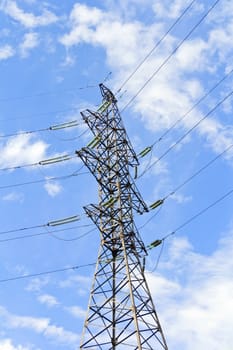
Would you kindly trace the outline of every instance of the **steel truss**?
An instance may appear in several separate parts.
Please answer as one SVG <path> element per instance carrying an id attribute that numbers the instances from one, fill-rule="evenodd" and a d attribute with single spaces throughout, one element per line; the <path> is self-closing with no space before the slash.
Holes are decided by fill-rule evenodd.
<path id="1" fill-rule="evenodd" d="M 89 205 L 84 208 L 87 214 L 99 229 L 101 237 L 101 242 L 89 302 L 87 315 L 84 326 L 80 349 L 123 350 L 127 349 L 144 350 L 148 349 L 153 350 L 168 349 L 155 309 L 149 289 L 144 274 L 144 267 L 146 252 L 144 244 L 134 223 L 134 212 L 141 214 L 149 210 L 143 200 L 130 174 L 130 167 L 138 166 L 138 160 L 126 133 L 117 106 L 117 100 L 111 91 L 101 83 L 100 88 L 103 99 L 102 104 L 96 112 L 88 110 L 81 113 L 84 120 L 88 125 L 94 135 L 94 139 L 88 146 L 81 149 L 77 154 L 95 177 L 99 185 L 99 203 Z"/>

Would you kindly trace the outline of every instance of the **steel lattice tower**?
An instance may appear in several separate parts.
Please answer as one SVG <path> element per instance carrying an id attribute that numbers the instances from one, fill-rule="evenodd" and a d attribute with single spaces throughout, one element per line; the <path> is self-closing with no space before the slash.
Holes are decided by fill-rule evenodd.
<path id="1" fill-rule="evenodd" d="M 99 203 L 89 205 L 84 208 L 87 214 L 99 229 L 101 237 L 101 242 L 89 302 L 87 315 L 84 326 L 80 349 L 103 350 L 148 349 L 153 350 L 168 349 L 155 309 L 149 289 L 144 274 L 144 267 L 146 250 L 134 222 L 134 212 L 142 214 L 148 210 L 130 174 L 130 168 L 138 165 L 137 157 L 128 138 L 117 107 L 117 100 L 111 91 L 100 83 L 100 88 L 103 99 L 102 104 L 96 112 L 88 110 L 81 113 L 84 120 L 88 125 L 95 137 L 87 147 L 82 148 L 77 154 L 95 177 L 99 186 Z"/>

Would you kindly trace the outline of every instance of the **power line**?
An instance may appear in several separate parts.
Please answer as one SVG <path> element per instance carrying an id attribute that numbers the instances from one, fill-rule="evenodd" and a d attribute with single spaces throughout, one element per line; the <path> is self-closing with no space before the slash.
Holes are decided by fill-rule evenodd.
<path id="1" fill-rule="evenodd" d="M 72 107 L 74 108 L 69 108 L 60 110 L 47 112 L 41 113 L 39 113 L 35 115 L 22 116 L 17 118 L 7 118 L 7 120 L 5 119 L 0 119 L 0 122 L 6 122 L 14 120 L 29 119 L 29 118 L 32 119 L 34 117 L 45 117 L 50 115 L 53 114 L 63 113 L 80 111 L 80 108 L 78 107 L 76 108 Z"/>
<path id="2" fill-rule="evenodd" d="M 77 119 L 75 120 L 74 120 L 60 124 L 53 125 L 45 128 L 35 129 L 37 130 L 24 131 L 13 133 L 2 135 L 0 135 L 0 138 L 6 138 L 23 135 L 27 135 L 40 132 L 51 131 L 55 131 L 67 128 L 70 128 L 85 124 L 82 122 L 81 124 Z M 84 130 L 86 131 L 82 133 L 81 136 L 88 131 L 89 130 Z"/>
<path id="3" fill-rule="evenodd" d="M 153 73 L 150 77 L 142 86 L 137 92 L 129 101 L 123 108 L 121 111 L 121 113 L 125 111 L 130 104 L 136 99 L 143 90 L 149 83 L 159 72 L 167 63 L 170 59 L 179 49 L 183 44 L 191 35 L 196 29 L 205 19 L 214 8 L 220 0 L 216 0 L 213 4 L 208 10 L 201 18 L 192 28 L 188 33 L 180 42 L 175 48 L 168 56 L 163 62 Z"/>
<path id="4" fill-rule="evenodd" d="M 72 159 L 77 158 L 77 156 L 73 156 L 70 154 L 67 154 L 60 156 L 43 160 L 39 161 L 40 162 L 26 164 L 13 166 L 11 167 L 0 168 L 0 171 L 3 171 L 14 170 L 29 167 L 37 166 L 40 165 L 40 166 L 49 165 L 60 162 L 67 161 Z"/>
<path id="5" fill-rule="evenodd" d="M 49 223 L 23 227 L 9 230 L 1 231 L 0 230 L 0 235 L 4 235 L 10 233 L 16 232 L 20 232 L 28 230 L 40 228 L 51 227 L 65 224 L 70 223 L 75 221 L 79 221 L 81 218 L 81 216 L 79 215 L 75 215 L 73 216 L 67 217 L 65 218 L 52 221 L 47 222 Z"/>
<path id="6" fill-rule="evenodd" d="M 188 5 L 183 11 L 180 15 L 173 23 L 165 33 L 148 53 L 143 59 L 136 67 L 132 72 L 122 84 L 117 91 L 116 94 L 118 94 L 122 89 L 129 81 L 152 54 L 159 46 L 178 23 L 184 16 L 192 6 L 193 4 L 196 0 L 192 0 Z"/>
<path id="7" fill-rule="evenodd" d="M 220 158 L 231 149 L 233 148 L 233 144 L 232 144 L 229 146 L 223 151 L 215 157 L 212 159 L 197 171 L 178 186 L 171 192 L 166 196 L 165 196 L 163 200 L 165 200 L 169 197 L 173 195 L 184 186 L 192 180 L 198 175 L 205 170 L 210 166 L 216 161 Z"/>
<path id="8" fill-rule="evenodd" d="M 142 158 L 150 152 L 150 158 L 145 168 L 141 174 L 136 176 L 138 179 L 142 177 L 147 171 L 149 166 L 150 166 L 152 158 L 152 153 L 154 146 L 164 139 L 164 137 L 168 135 L 171 130 L 172 130 L 183 120 L 204 100 L 224 81 L 233 73 L 233 69 L 232 69 L 225 75 L 207 92 L 198 100 L 194 103 L 190 109 L 188 110 L 176 121 L 158 138 L 149 146 L 145 148 L 142 152 L 140 152 L 138 156 Z"/>
<path id="9" fill-rule="evenodd" d="M 93 226 L 93 224 L 88 224 L 86 225 L 76 226 L 69 228 L 58 230 L 49 231 L 36 233 L 34 234 L 24 235 L 8 238 L 4 239 L 0 239 L 0 243 L 1 243 L 18 240 L 32 238 L 41 236 L 45 236 L 45 235 L 49 236 L 49 235 L 54 238 L 64 241 L 70 242 L 72 241 L 76 241 L 88 235 L 96 230 L 96 228 L 90 230 L 84 233 L 83 234 L 71 239 L 63 239 L 54 235 L 55 234 L 60 232 L 64 232 L 70 230 L 87 227 Z"/>
<path id="10" fill-rule="evenodd" d="M 189 177 L 183 182 L 170 192 L 162 199 L 156 202 L 158 203 L 157 207 L 159 207 L 155 214 L 152 215 L 139 229 L 141 229 L 143 228 L 151 221 L 157 216 L 162 208 L 165 201 L 166 200 L 177 192 L 188 183 L 205 170 L 215 162 L 219 159 L 226 153 L 231 149 L 233 148 L 233 144 L 232 144 L 229 146 L 222 152 L 208 162 L 202 167 Z"/>
<path id="11" fill-rule="evenodd" d="M 164 236 L 160 239 L 158 239 L 148 246 L 149 249 L 152 249 L 156 247 L 161 244 L 163 245 L 159 254 L 155 267 L 151 272 L 154 272 L 156 268 L 157 269 L 162 253 L 164 246 L 164 241 L 170 237 L 171 236 L 175 234 L 180 230 L 192 222 L 205 213 L 218 204 L 226 198 L 233 194 L 233 189 L 230 190 L 209 205 L 203 209 L 201 210 L 196 214 L 191 217 L 182 224 L 180 225 L 174 230 Z"/>
<path id="12" fill-rule="evenodd" d="M 218 204 L 226 198 L 233 194 L 233 189 L 230 190 L 216 200 L 206 207 L 198 212 L 198 213 L 194 215 L 190 218 L 180 225 L 174 230 L 168 234 L 164 236 L 161 240 L 165 240 L 169 238 L 170 236 L 175 234 L 180 230 L 192 222 L 205 213 Z"/>
<path id="13" fill-rule="evenodd" d="M 65 180 L 70 179 L 70 178 L 79 176 L 89 174 L 89 172 L 87 171 L 84 172 L 80 173 L 75 172 L 68 175 L 54 177 L 50 177 L 48 178 L 31 181 L 19 183 L 6 185 L 2 186 L 0 186 L 0 190 L 5 189 L 17 187 L 24 186 L 28 185 L 41 183 L 60 180 Z"/>
<path id="14" fill-rule="evenodd" d="M 69 267 L 56 269 L 47 271 L 30 274 L 27 274 L 9 278 L 1 279 L 0 278 L 0 283 L 3 283 L 18 280 L 35 277 L 52 274 L 62 272 L 73 270 L 74 271 L 78 269 L 86 267 L 94 266 L 97 264 L 93 263 L 89 263 L 91 264 L 77 265 L 76 265 Z"/>
<path id="15" fill-rule="evenodd" d="M 233 90 L 228 94 L 221 100 L 206 114 L 205 114 L 203 118 L 202 118 L 197 122 L 184 134 L 174 143 L 155 161 L 148 167 L 144 173 L 148 171 L 163 158 L 174 148 L 187 136 L 198 126 L 211 114 L 221 105 L 229 98 L 233 95 Z"/>
<path id="16" fill-rule="evenodd" d="M 160 262 L 164 248 L 165 242 L 165 240 L 162 240 L 161 247 L 160 251 L 157 258 L 154 268 L 150 271 L 148 272 L 152 273 L 156 271 Z"/>
<path id="17" fill-rule="evenodd" d="M 171 234 L 173 234 L 180 230 L 187 225 L 198 218 L 199 217 L 222 201 L 233 193 L 233 189 L 232 189 L 226 193 L 215 201 L 210 204 L 210 205 L 203 209 L 186 221 L 175 229 Z"/>
<path id="18" fill-rule="evenodd" d="M 183 120 L 207 97 L 224 81 L 233 73 L 233 69 L 232 69 L 215 84 L 210 90 L 206 93 L 186 112 L 170 127 L 150 146 L 153 147 L 158 143 L 172 130 Z"/>
<path id="19" fill-rule="evenodd" d="M 38 93 L 26 95 L 11 97 L 5 97 L 0 98 L 0 102 L 6 102 L 19 100 L 23 100 L 27 99 L 40 97 L 50 95 L 56 95 L 62 93 L 69 93 L 74 91 L 87 89 L 94 88 L 98 87 L 98 85 L 85 85 L 87 86 L 72 88 L 60 90 L 56 90 L 46 91 Z"/>
<path id="20" fill-rule="evenodd" d="M 52 236 L 54 238 L 61 241 L 69 242 L 73 242 L 85 237 L 88 236 L 88 235 L 96 230 L 96 227 L 95 227 L 90 230 L 76 237 L 69 239 L 62 238 L 57 236 L 51 231 L 47 230 L 47 228 L 44 229 L 46 229 L 48 234 Z M 90 225 L 85 225 L 88 226 L 93 226 L 93 224 L 88 224 Z"/>

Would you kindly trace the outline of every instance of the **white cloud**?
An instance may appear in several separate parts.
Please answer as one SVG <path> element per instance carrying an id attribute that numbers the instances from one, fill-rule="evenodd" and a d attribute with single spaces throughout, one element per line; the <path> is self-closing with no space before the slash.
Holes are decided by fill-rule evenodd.
<path id="1" fill-rule="evenodd" d="M 210 75 L 216 72 L 216 52 L 219 56 L 227 51 L 229 57 L 233 50 L 233 43 L 228 39 L 232 37 L 233 27 L 230 18 L 228 23 L 218 29 L 206 26 L 206 35 L 202 38 L 197 32 L 196 37 L 187 40 L 180 48 L 176 54 L 146 87 L 133 103 L 131 107 L 140 115 L 146 127 L 155 131 L 160 131 L 170 127 L 186 112 L 193 106 L 197 99 L 201 97 L 205 90 L 205 83 L 198 80 L 195 75 L 205 70 Z M 161 37 L 164 32 L 163 28 L 165 21 L 161 19 L 161 22 L 155 25 L 145 25 L 137 21 L 126 22 L 117 14 L 76 3 L 71 12 L 69 21 L 70 31 L 60 38 L 60 42 L 67 48 L 83 43 L 101 47 L 105 50 L 108 64 L 117 76 L 114 83 L 117 88 L 129 73 L 129 69 L 136 66 L 145 55 Z M 127 84 L 127 94 L 133 97 L 151 75 L 155 71 L 174 49 L 180 39 L 170 33 L 154 55 L 152 55 Z M 233 142 L 233 137 L 230 133 L 226 134 L 222 121 L 213 119 L 212 114 L 194 130 L 208 141 L 208 145 L 216 152 L 221 152 L 228 145 Z M 176 0 L 171 7 L 170 2 L 154 1 L 151 5 L 159 7 L 158 13 L 164 11 L 171 17 L 176 17 L 184 6 L 182 0 Z M 193 126 L 203 115 L 201 110 L 197 109 L 176 126 L 186 130 Z M 224 64 L 227 68 L 229 63 L 224 53 Z M 224 32 L 216 36 L 216 30 Z M 169 5 L 171 12 L 166 12 Z M 124 96 L 123 103 L 128 102 Z"/>
<path id="2" fill-rule="evenodd" d="M 51 295 L 47 294 L 43 294 L 38 296 L 38 300 L 41 304 L 45 304 L 46 306 L 51 307 L 59 305 L 59 303 L 55 297 Z"/>
<path id="3" fill-rule="evenodd" d="M 81 296 L 89 294 L 92 280 L 92 277 L 90 277 L 79 275 L 74 275 L 76 276 L 71 276 L 68 278 L 62 281 L 60 281 L 59 286 L 61 288 L 71 288 L 75 287 L 78 294 Z"/>
<path id="4" fill-rule="evenodd" d="M 69 312 L 72 315 L 77 318 L 79 318 L 83 319 L 86 315 L 86 310 L 85 310 L 82 308 L 78 306 L 72 306 L 70 307 L 66 307 L 65 310 Z"/>
<path id="5" fill-rule="evenodd" d="M 3 339 L 1 340 L 0 341 L 0 349 L 3 350 L 30 350 L 29 347 L 25 347 L 21 345 L 15 345 L 13 344 L 11 339 Z"/>
<path id="6" fill-rule="evenodd" d="M 152 0 L 153 7 L 152 5 L 155 14 L 156 16 L 161 17 L 177 18 L 180 15 L 181 11 L 184 7 L 184 1 L 182 0 L 176 0 L 171 3 L 165 0 L 163 1 L 158 0 L 154 0 L 153 2 Z"/>
<path id="7" fill-rule="evenodd" d="M 2 197 L 2 199 L 3 201 L 16 202 L 22 203 L 24 200 L 24 195 L 21 193 L 12 192 Z"/>
<path id="8" fill-rule="evenodd" d="M 196 253 L 186 238 L 177 238 L 173 239 L 170 245 L 168 257 L 159 265 L 159 269 L 162 270 L 162 275 L 158 272 L 154 274 L 148 274 L 148 281 L 157 306 L 160 310 L 159 314 L 163 328 L 168 340 L 168 346 L 173 349 L 202 350 L 209 349 L 218 350 L 219 346 L 226 350 L 231 350 L 232 346 L 233 300 L 232 299 L 233 288 L 232 273 L 233 269 L 232 252 L 233 246 L 232 232 L 220 241 L 218 248 L 213 254 L 209 256 Z M 182 331 L 182 338 L 180 335 Z"/>
<path id="9" fill-rule="evenodd" d="M 29 164 L 37 162 L 44 159 L 45 157 L 48 146 L 45 142 L 40 140 L 36 140 L 30 135 L 19 135 L 8 140 L 6 144 L 0 145 L 1 158 L 0 159 L 0 167 L 11 167 L 23 164 Z"/>
<path id="10" fill-rule="evenodd" d="M 20 45 L 19 48 L 21 57 L 25 58 L 26 57 L 28 56 L 30 51 L 39 45 L 39 37 L 38 33 L 32 32 L 30 33 L 26 33 L 24 36 L 23 41 Z"/>
<path id="11" fill-rule="evenodd" d="M 26 329 L 31 330 L 48 338 L 59 343 L 70 345 L 76 345 L 79 339 L 78 335 L 66 330 L 62 327 L 56 326 L 51 323 L 49 318 L 39 318 L 28 316 L 19 316 L 11 313 L 7 311 L 4 307 L 0 307 L 0 320 L 1 328 L 20 329 Z"/>
<path id="12" fill-rule="evenodd" d="M 38 16 L 37 16 L 30 12 L 26 12 L 18 6 L 16 2 L 11 0 L 8 0 L 3 4 L 2 9 L 4 12 L 16 21 L 23 25 L 25 27 L 29 28 L 33 28 L 43 26 L 47 26 L 54 23 L 58 21 L 58 20 L 57 16 L 48 10 L 44 9 L 42 14 Z"/>
<path id="13" fill-rule="evenodd" d="M 53 182 L 49 182 L 49 178 L 48 180 L 45 184 L 44 186 L 48 194 L 52 197 L 54 197 L 60 193 L 62 189 L 62 186 L 57 182 L 51 181 Z"/>
<path id="14" fill-rule="evenodd" d="M 26 290 L 30 292 L 40 292 L 44 286 L 48 285 L 49 281 L 49 277 L 47 276 L 48 277 L 38 278 L 39 277 L 35 278 L 31 279 L 31 280 L 28 285 L 27 284 Z"/>
<path id="15" fill-rule="evenodd" d="M 192 201 L 192 196 L 185 196 L 182 194 L 174 193 L 176 194 L 173 194 L 170 198 L 176 201 L 178 204 L 185 203 Z"/>
<path id="16" fill-rule="evenodd" d="M 15 52 L 13 48 L 9 45 L 3 45 L 5 46 L 0 46 L 0 60 L 5 60 L 13 56 L 14 56 Z"/>

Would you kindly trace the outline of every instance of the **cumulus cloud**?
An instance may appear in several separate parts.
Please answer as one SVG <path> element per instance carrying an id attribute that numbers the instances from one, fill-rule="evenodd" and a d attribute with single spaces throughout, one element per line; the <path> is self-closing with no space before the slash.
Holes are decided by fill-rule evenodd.
<path id="1" fill-rule="evenodd" d="M 59 343 L 70 345 L 76 345 L 79 339 L 78 335 L 66 330 L 62 327 L 51 324 L 50 319 L 46 318 L 39 318 L 28 316 L 20 316 L 10 313 L 5 307 L 0 307 L 0 319 L 1 329 L 7 328 L 14 329 L 26 329 L 31 330 L 48 338 Z"/>
<path id="2" fill-rule="evenodd" d="M 15 52 L 13 48 L 9 45 L 3 45 L 5 46 L 0 46 L 0 60 L 5 60 L 13 56 L 14 56 Z"/>
<path id="3" fill-rule="evenodd" d="M 42 288 L 49 284 L 49 280 L 50 281 L 48 276 L 45 277 L 41 278 L 35 278 L 31 279 L 31 280 L 28 285 L 27 284 L 26 290 L 30 292 L 41 292 Z"/>
<path id="4" fill-rule="evenodd" d="M 70 307 L 66 307 L 65 310 L 69 312 L 71 315 L 77 318 L 79 318 L 83 319 L 86 315 L 86 310 L 85 310 L 82 308 L 78 306 L 72 306 Z"/>
<path id="5" fill-rule="evenodd" d="M 49 195 L 52 197 L 54 197 L 60 193 L 62 189 L 62 186 L 57 182 L 52 181 L 52 182 L 48 179 L 44 186 L 44 187 Z"/>
<path id="6" fill-rule="evenodd" d="M 51 295 L 47 294 L 43 294 L 38 296 L 38 301 L 42 304 L 44 304 L 49 307 L 53 307 L 59 305 L 59 303 L 55 297 Z"/>
<path id="7" fill-rule="evenodd" d="M 3 339 L 1 340 L 0 341 L 0 349 L 3 350 L 31 350 L 29 349 L 31 348 L 27 347 L 20 345 L 14 345 L 11 339 Z"/>
<path id="8" fill-rule="evenodd" d="M 50 146 L 43 141 L 34 139 L 31 135 L 19 135 L 8 140 L 5 144 L 1 144 L 0 147 L 1 156 L 0 161 L 0 167 L 12 167 L 18 165 L 29 164 L 37 162 L 45 158 L 47 149 Z"/>
<path id="9" fill-rule="evenodd" d="M 32 32 L 28 33 L 26 33 L 23 38 L 23 40 L 19 47 L 21 57 L 26 58 L 29 54 L 30 51 L 39 45 L 39 37 L 38 33 Z"/>
<path id="10" fill-rule="evenodd" d="M 33 28 L 43 26 L 47 26 L 54 23 L 58 21 L 58 19 L 56 15 L 50 11 L 46 9 L 44 9 L 42 14 L 37 16 L 30 12 L 27 12 L 18 6 L 16 2 L 11 0 L 6 0 L 3 4 L 1 9 L 9 16 L 13 19 L 18 22 L 22 25 L 27 28 Z"/>
<path id="11" fill-rule="evenodd" d="M 185 113 L 186 113 L 205 92 L 205 83 L 198 80 L 195 76 L 204 70 L 210 74 L 216 73 L 216 54 L 220 56 L 224 52 L 224 64 L 228 67 L 228 60 L 226 59 L 233 50 L 233 44 L 228 41 L 232 35 L 232 27 L 230 18 L 226 25 L 213 28 L 210 23 L 206 25 L 206 34 L 203 38 L 198 34 L 186 41 L 160 71 L 159 67 L 182 39 L 170 33 L 156 51 L 156 55 L 151 55 L 144 64 L 127 84 L 127 93 L 129 97 L 134 96 L 145 83 L 148 78 L 158 69 L 158 73 L 156 75 L 131 104 L 131 108 L 140 115 L 146 127 L 155 131 L 160 131 L 170 127 Z M 145 55 L 161 37 L 166 31 L 162 29 L 166 22 L 163 17 L 158 24 L 146 25 L 136 20 L 126 21 L 113 13 L 98 8 L 76 3 L 71 11 L 69 21 L 70 31 L 61 37 L 60 41 L 66 48 L 70 48 L 81 43 L 102 47 L 106 51 L 107 62 L 116 74 L 115 82 L 116 86 L 128 76 L 129 68 L 135 67 Z M 211 115 L 194 130 L 208 141 L 208 145 L 216 152 L 222 151 L 226 146 L 233 142 L 233 135 L 225 132 L 224 124 Z M 168 4 L 170 8 L 169 16 L 176 18 L 184 7 L 183 1 L 177 0 L 170 7 L 170 2 L 155 1 L 149 5 L 157 8 L 157 13 L 167 12 Z M 188 114 L 188 118 L 184 118 L 175 128 L 188 129 L 204 116 L 201 108 L 196 108 L 192 113 Z M 223 32 L 216 36 L 216 30 Z M 202 6 L 197 9 L 203 11 Z M 217 12 L 216 8 L 213 13 Z"/>
<path id="12" fill-rule="evenodd" d="M 24 200 L 24 195 L 21 193 L 13 192 L 11 192 L 2 197 L 3 202 L 4 201 L 13 202 L 17 202 L 22 203 Z"/>
<path id="13" fill-rule="evenodd" d="M 227 350 L 231 350 L 232 344 L 231 328 L 233 321 L 233 303 L 232 298 L 233 286 L 232 277 L 233 263 L 231 258 L 233 246 L 232 231 L 227 236 L 220 241 L 218 248 L 213 254 L 209 256 L 196 253 L 193 247 L 186 238 L 177 238 L 172 241 L 169 248 L 169 255 L 161 264 L 159 268 L 162 270 L 162 275 L 158 272 L 154 274 L 150 273 L 147 275 L 149 284 L 155 300 L 160 310 L 162 324 L 168 340 L 169 347 L 175 350 L 181 349 L 194 350 L 200 350 L 209 349 L 218 350 L 220 345 Z"/>

